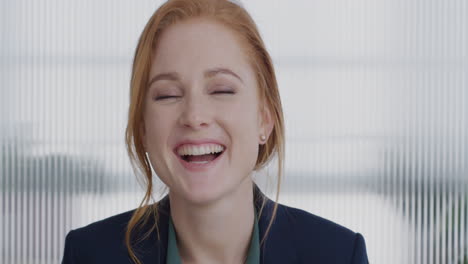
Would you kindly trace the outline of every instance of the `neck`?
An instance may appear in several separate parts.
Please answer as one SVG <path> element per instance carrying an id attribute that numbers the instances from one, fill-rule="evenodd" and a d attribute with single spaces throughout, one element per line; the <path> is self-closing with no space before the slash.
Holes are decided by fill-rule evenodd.
<path id="1" fill-rule="evenodd" d="M 235 191 L 217 201 L 202 206 L 189 203 L 185 201 L 176 195 L 169 195 L 171 206 L 171 215 L 177 234 L 177 240 L 179 252 L 183 263 L 223 263 L 234 264 L 243 263 L 247 255 L 253 229 L 254 219 L 253 188 L 253 182 L 249 176 Z"/>

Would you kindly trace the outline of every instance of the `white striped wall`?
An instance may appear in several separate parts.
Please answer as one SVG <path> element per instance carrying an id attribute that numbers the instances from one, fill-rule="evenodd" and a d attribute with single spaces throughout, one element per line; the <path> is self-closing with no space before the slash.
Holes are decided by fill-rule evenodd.
<path id="1" fill-rule="evenodd" d="M 243 0 L 244 4 L 257 22 L 275 62 L 285 114 L 287 140 L 286 167 L 280 202 L 304 209 L 348 227 L 365 235 L 370 263 L 400 263 L 417 264 L 468 263 L 468 2 L 464 0 L 355 0 L 275 1 Z M 61 263 L 65 235 L 69 230 L 136 207 L 143 194 L 130 167 L 123 142 L 126 122 L 131 61 L 138 37 L 146 21 L 161 1 L 116 1 L 2 0 L 0 7 L 0 263 Z M 256 180 L 271 193 L 274 167 L 255 175 Z"/>

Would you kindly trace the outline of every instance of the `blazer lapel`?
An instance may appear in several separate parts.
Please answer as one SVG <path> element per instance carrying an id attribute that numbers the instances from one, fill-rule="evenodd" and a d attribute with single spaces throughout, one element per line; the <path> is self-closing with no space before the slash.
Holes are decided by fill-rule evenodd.
<path id="1" fill-rule="evenodd" d="M 291 224 L 288 220 L 286 209 L 282 205 L 278 205 L 277 213 L 272 226 L 269 231 L 266 239 L 261 245 L 260 260 L 261 264 L 285 264 L 283 263 L 294 264 L 297 260 L 297 255 L 294 248 L 294 241 L 292 233 L 290 230 Z M 158 215 L 159 213 L 158 223 L 160 240 L 155 229 L 147 239 L 146 239 L 137 247 L 137 251 L 141 257 L 142 263 L 161 264 L 166 264 L 166 260 L 168 237 L 168 222 L 170 215 L 170 207 L 169 196 L 167 195 L 158 202 Z M 254 205 L 257 211 L 261 214 L 258 221 L 260 243 L 261 243 L 268 227 L 274 208 L 274 202 L 263 194 L 256 184 L 254 184 Z M 263 211 L 261 208 L 264 202 Z M 155 223 L 150 221 L 148 224 Z"/>
<path id="2" fill-rule="evenodd" d="M 170 205 L 168 195 L 167 195 L 158 202 L 158 232 L 155 228 L 146 239 L 139 243 L 135 246 L 135 251 L 138 257 L 142 263 L 147 264 L 166 264 L 166 260 L 168 237 L 168 223 L 170 212 Z M 151 221 L 149 221 L 142 230 L 146 232 L 154 225 L 154 217 L 150 217 Z M 139 232 L 136 237 L 142 237 L 146 234 L 143 232 Z M 158 237 L 158 233 L 159 231 L 159 240 Z"/>
<path id="3" fill-rule="evenodd" d="M 261 253 L 260 260 L 261 264 L 282 264 L 286 263 L 291 264 L 297 263 L 297 255 L 294 246 L 295 241 L 291 230 L 292 224 L 289 220 L 285 206 L 278 204 L 276 216 L 264 242 L 261 246 Z M 269 224 L 272 216 L 275 203 L 263 194 L 256 184 L 254 187 L 254 203 L 259 213 L 263 202 L 265 204 L 259 220 L 259 227 L 260 243 L 261 243 L 267 230 Z"/>

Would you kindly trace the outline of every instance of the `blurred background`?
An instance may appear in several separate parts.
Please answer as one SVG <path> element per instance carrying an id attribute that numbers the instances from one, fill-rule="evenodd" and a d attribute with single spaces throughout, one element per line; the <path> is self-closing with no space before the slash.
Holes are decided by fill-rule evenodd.
<path id="1" fill-rule="evenodd" d="M 274 60 L 285 112 L 286 128 L 286 164 L 280 202 L 329 219 L 365 235 L 370 263 L 446 263 L 467 264 L 468 258 L 468 2 L 464 0 L 363 0 L 261 1 L 248 0 L 243 3 L 257 23 Z M 70 230 L 127 210 L 136 208 L 143 196 L 127 157 L 124 144 L 131 62 L 138 38 L 146 22 L 162 1 L 87 0 L 75 1 L 51 0 L 0 0 L 0 263 L 61 263 L 65 234 Z M 254 176 L 262 187 L 274 200 L 275 165 Z"/>

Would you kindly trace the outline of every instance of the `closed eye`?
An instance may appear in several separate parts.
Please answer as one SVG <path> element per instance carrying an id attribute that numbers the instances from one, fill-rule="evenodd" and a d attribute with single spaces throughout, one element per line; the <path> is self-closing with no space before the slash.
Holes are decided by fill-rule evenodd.
<path id="1" fill-rule="evenodd" d="M 213 94 L 235 94 L 235 92 L 233 91 L 217 91 L 213 92 Z"/>
<path id="2" fill-rule="evenodd" d="M 173 98 L 178 98 L 181 96 L 159 96 L 155 98 L 156 102 L 158 100 L 161 100 Z"/>

